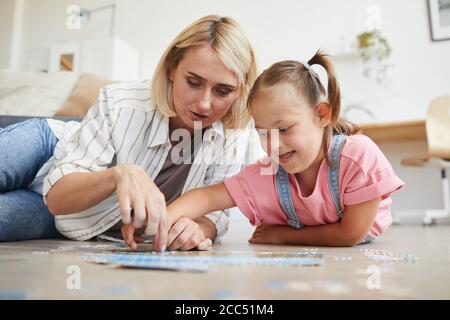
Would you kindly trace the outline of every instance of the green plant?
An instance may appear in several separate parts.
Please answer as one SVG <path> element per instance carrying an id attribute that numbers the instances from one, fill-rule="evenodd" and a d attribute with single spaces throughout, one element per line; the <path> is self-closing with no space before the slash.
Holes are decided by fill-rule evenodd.
<path id="1" fill-rule="evenodd" d="M 364 64 L 364 68 L 363 72 L 366 77 L 371 77 L 374 69 L 375 75 L 375 79 L 380 83 L 386 83 L 388 69 L 393 66 L 388 62 L 392 52 L 391 48 L 386 38 L 382 34 L 380 30 L 376 29 L 375 30 L 363 32 L 357 35 L 358 45 L 358 50 Z"/>

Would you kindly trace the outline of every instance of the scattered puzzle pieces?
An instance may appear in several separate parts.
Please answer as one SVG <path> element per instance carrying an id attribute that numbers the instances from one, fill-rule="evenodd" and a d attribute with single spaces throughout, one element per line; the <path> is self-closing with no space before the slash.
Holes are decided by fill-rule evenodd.
<path id="1" fill-rule="evenodd" d="M 361 254 L 365 255 L 367 257 L 372 260 L 382 262 L 397 262 L 412 263 L 416 263 L 418 260 L 418 258 L 412 254 L 399 254 L 397 253 L 395 254 L 391 252 L 383 250 L 373 249 L 360 249 Z"/>
<path id="2" fill-rule="evenodd" d="M 352 257 L 348 256 L 349 257 L 345 256 L 335 256 L 334 259 L 336 261 L 352 261 L 353 259 Z"/>

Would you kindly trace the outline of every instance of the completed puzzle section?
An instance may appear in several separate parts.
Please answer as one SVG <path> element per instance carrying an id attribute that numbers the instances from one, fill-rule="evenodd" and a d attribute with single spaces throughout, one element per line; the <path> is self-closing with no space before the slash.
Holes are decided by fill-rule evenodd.
<path id="1" fill-rule="evenodd" d="M 102 264 L 114 264 L 124 267 L 150 269 L 165 269 L 195 271 L 208 271 L 211 267 L 220 265 L 237 266 L 248 265 L 271 266 L 291 266 L 295 267 L 302 266 L 319 266 L 323 265 L 323 254 L 315 252 L 288 252 L 284 253 L 264 252 L 221 252 L 217 251 L 195 252 L 191 251 L 187 252 L 181 252 L 175 251 L 166 253 L 150 252 L 140 252 L 102 253 L 86 254 L 83 258 L 87 261 Z"/>

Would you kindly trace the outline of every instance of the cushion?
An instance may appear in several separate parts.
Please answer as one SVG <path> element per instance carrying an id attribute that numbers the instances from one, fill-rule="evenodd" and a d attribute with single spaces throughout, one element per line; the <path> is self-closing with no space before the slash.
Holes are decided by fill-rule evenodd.
<path id="1" fill-rule="evenodd" d="M 15 72 L 4 70 L 0 70 L 0 115 L 14 115 L 35 116 L 50 117 L 59 109 L 69 96 L 78 78 L 76 74 L 67 71 L 63 71 L 52 73 L 24 71 Z"/>
<path id="2" fill-rule="evenodd" d="M 81 74 L 77 82 L 70 95 L 60 109 L 56 111 L 55 116 L 84 117 L 89 109 L 98 97 L 99 92 L 102 87 L 113 82 L 93 74 Z"/>

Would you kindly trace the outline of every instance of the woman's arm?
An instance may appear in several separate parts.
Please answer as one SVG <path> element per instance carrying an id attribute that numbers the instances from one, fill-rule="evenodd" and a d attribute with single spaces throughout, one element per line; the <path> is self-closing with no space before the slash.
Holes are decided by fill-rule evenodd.
<path id="1" fill-rule="evenodd" d="M 114 176 L 114 168 L 110 168 L 100 172 L 90 173 L 71 173 L 61 178 L 49 191 L 46 198 L 47 205 L 51 213 L 55 215 L 62 215 L 80 212 L 96 205 L 110 196 L 116 189 L 116 184 Z"/>
<path id="2" fill-rule="evenodd" d="M 203 216 L 211 212 L 227 209 L 235 206 L 234 202 L 227 190 L 224 183 L 219 183 L 207 187 L 190 190 L 169 205 L 167 209 L 169 222 L 169 226 L 182 217 L 187 217 L 194 220 Z"/>
<path id="3" fill-rule="evenodd" d="M 325 246 L 351 246 L 359 244 L 365 238 L 374 222 L 379 206 L 381 199 L 377 198 L 360 204 L 347 206 L 343 217 L 341 221 L 336 223 L 316 226 L 308 226 L 298 229 L 283 225 L 264 225 L 258 226 L 249 243 L 294 244 Z"/>
<path id="4" fill-rule="evenodd" d="M 108 168 L 111 164 L 116 151 L 111 138 L 110 129 L 112 125 L 107 89 L 106 86 L 100 90 L 98 98 L 89 110 L 77 130 L 73 132 L 71 137 L 59 141 L 54 150 L 55 163 L 44 181 L 43 195 L 50 210 L 54 215 L 76 213 L 89 208 L 99 203 L 111 195 L 116 189 L 115 168 Z M 93 148 L 92 146 L 98 144 L 103 148 Z"/>
<path id="5" fill-rule="evenodd" d="M 100 203 L 116 192 L 120 210 L 120 214 L 123 224 L 132 224 L 136 229 L 146 225 L 145 234 L 152 235 L 157 233 L 162 235 L 153 243 L 154 248 L 165 249 L 167 238 L 167 224 L 166 205 L 164 196 L 146 171 L 137 165 L 131 164 L 123 164 L 110 168 L 118 151 L 114 142 L 113 133 L 120 118 L 120 110 L 114 106 L 114 98 L 110 91 L 111 87 L 104 87 L 100 92 L 98 99 L 90 109 L 77 130 L 72 135 L 68 141 L 60 140 L 54 150 L 55 163 L 44 181 L 43 195 L 50 210 L 55 215 L 79 212 L 92 207 Z M 120 131 L 116 134 L 127 134 Z"/>
<path id="6" fill-rule="evenodd" d="M 164 196 L 144 170 L 136 165 L 120 165 L 95 173 L 72 173 L 61 178 L 47 193 L 47 203 L 50 212 L 56 215 L 82 211 L 99 203 L 108 197 L 117 189 L 117 196 L 119 201 L 121 218 L 124 224 L 133 224 L 134 228 L 145 226 L 145 233 L 151 235 L 157 232 L 161 236 L 154 243 L 154 248 L 159 245 L 164 251 L 167 238 L 166 209 Z M 134 213 L 130 213 L 132 208 Z"/>

